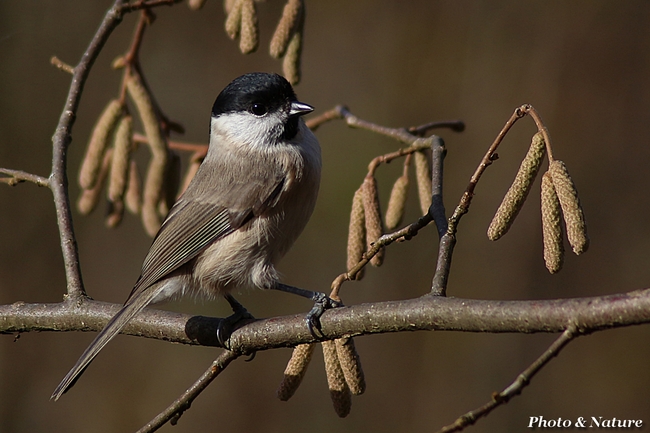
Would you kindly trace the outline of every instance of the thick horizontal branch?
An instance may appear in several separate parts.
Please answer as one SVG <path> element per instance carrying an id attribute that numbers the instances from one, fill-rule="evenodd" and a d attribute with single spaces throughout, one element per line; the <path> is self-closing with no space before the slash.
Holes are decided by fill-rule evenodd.
<path id="1" fill-rule="evenodd" d="M 524 301 L 474 300 L 426 295 L 417 299 L 363 304 L 329 310 L 321 317 L 324 336 L 331 339 L 352 335 L 423 330 L 435 330 L 501 333 L 561 332 L 574 323 L 580 333 L 645 323 L 650 323 L 650 288 L 626 293 L 599 297 Z M 0 333 L 17 333 L 33 331 L 99 331 L 118 310 L 119 305 L 89 300 L 79 303 L 70 301 L 54 304 L 30 304 L 21 302 L 0 306 Z M 215 336 L 220 319 L 188 315 L 147 308 L 125 327 L 123 333 L 179 343 L 212 346 L 219 346 Z M 314 341 L 301 314 L 252 321 L 233 332 L 230 341 L 230 348 L 238 352 L 248 352 L 295 345 Z"/>

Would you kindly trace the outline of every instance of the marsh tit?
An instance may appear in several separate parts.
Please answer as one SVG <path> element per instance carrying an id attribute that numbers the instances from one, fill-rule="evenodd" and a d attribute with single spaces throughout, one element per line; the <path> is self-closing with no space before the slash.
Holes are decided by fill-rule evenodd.
<path id="1" fill-rule="evenodd" d="M 324 310 L 337 304 L 322 294 L 280 284 L 275 266 L 292 245 L 307 223 L 315 206 L 321 175 L 321 156 L 318 141 L 300 117 L 314 110 L 312 106 L 298 101 L 290 83 L 278 74 L 250 73 L 234 79 L 219 95 L 212 108 L 209 150 L 193 180 L 171 209 L 158 232 L 143 263 L 141 274 L 124 305 L 97 336 L 53 393 L 52 398 L 56 400 L 73 385 L 77 378 L 106 344 L 138 313 L 149 304 L 166 300 L 188 293 L 198 293 L 210 297 L 225 296 L 235 311 L 243 309 L 230 295 L 232 291 L 247 287 L 286 291 L 313 299 L 316 303 L 306 318 L 311 332 Z"/>

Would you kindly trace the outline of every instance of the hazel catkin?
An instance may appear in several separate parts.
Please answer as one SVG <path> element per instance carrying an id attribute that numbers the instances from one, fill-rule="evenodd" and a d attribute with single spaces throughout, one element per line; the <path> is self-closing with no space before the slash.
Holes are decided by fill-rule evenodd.
<path id="1" fill-rule="evenodd" d="M 365 219 L 366 237 L 367 248 L 370 249 L 373 243 L 377 241 L 383 234 L 380 206 L 378 193 L 377 182 L 374 176 L 368 174 L 364 180 L 362 187 L 363 191 L 363 203 Z M 383 247 L 371 258 L 370 263 L 374 266 L 379 266 L 383 263 L 384 249 Z"/>
<path id="2" fill-rule="evenodd" d="M 417 186 L 418 186 L 418 193 L 422 214 L 427 214 L 432 202 L 432 187 L 431 170 L 429 160 L 429 152 L 425 150 L 423 151 L 418 151 L 414 153 L 415 166 Z"/>
<path id="3" fill-rule="evenodd" d="M 358 353 L 355 347 L 353 337 L 345 337 L 347 338 L 336 339 L 335 343 L 338 359 L 347 384 L 350 390 L 353 395 L 360 395 L 364 393 L 366 388 L 365 378 Z"/>
<path id="4" fill-rule="evenodd" d="M 167 166 L 168 154 L 166 141 L 161 130 L 159 121 L 149 94 L 141 79 L 138 75 L 131 75 L 126 79 L 127 90 L 135 104 L 143 125 L 148 144 L 152 154 L 144 186 L 142 209 L 142 221 L 147 232 L 151 237 L 156 234 L 161 224 L 161 220 L 158 214 L 157 207 L 162 195 L 165 171 Z"/>
<path id="5" fill-rule="evenodd" d="M 349 413 L 351 408 L 351 393 L 342 370 L 336 350 L 336 345 L 334 341 L 324 341 L 321 343 L 323 352 L 328 386 L 335 411 L 340 418 L 346 417 Z"/>
<path id="6" fill-rule="evenodd" d="M 308 366 L 311 360 L 315 345 L 316 344 L 303 344 L 296 346 L 293 350 L 292 355 L 285 369 L 283 379 L 277 391 L 277 397 L 282 401 L 286 401 L 290 399 L 298 388 L 306 372 Z"/>
<path id="7" fill-rule="evenodd" d="M 270 53 L 272 57 L 278 59 L 285 55 L 288 46 L 292 36 L 296 31 L 300 23 L 301 17 L 303 13 L 304 4 L 304 0 L 289 0 L 284 7 L 282 16 L 277 26 L 270 43 Z"/>
<path id="8" fill-rule="evenodd" d="M 347 270 L 352 269 L 361 260 L 366 248 L 366 237 L 365 216 L 363 200 L 363 186 L 355 192 L 353 199 L 349 227 L 347 247 Z M 355 280 L 360 280 L 363 276 L 363 269 L 355 275 Z"/>
<path id="9" fill-rule="evenodd" d="M 564 219 L 569 243 L 572 247 L 573 252 L 577 255 L 581 254 L 587 250 L 589 245 L 589 239 L 587 235 L 584 214 L 579 200 L 577 191 L 563 161 L 555 160 L 550 164 L 549 169 L 561 207 Z"/>
<path id="10" fill-rule="evenodd" d="M 487 233 L 490 240 L 497 240 L 504 235 L 508 231 L 522 207 L 526 199 L 546 153 L 545 143 L 541 131 L 532 136 L 531 144 L 527 153 L 521 164 L 513 182 L 506 193 L 489 226 Z"/>
<path id="11" fill-rule="evenodd" d="M 408 177 L 408 173 L 405 173 L 397 179 L 394 183 L 388 203 L 385 218 L 386 229 L 390 231 L 395 229 L 401 222 L 405 213 L 409 180 Z"/>
<path id="12" fill-rule="evenodd" d="M 92 188 L 96 183 L 102 162 L 103 157 L 108 147 L 111 134 L 121 116 L 123 110 L 123 106 L 117 99 L 113 99 L 107 105 L 103 111 L 93 129 L 83 162 L 79 174 L 79 184 L 82 189 L 88 190 Z"/>
<path id="13" fill-rule="evenodd" d="M 561 221 L 561 210 L 559 202 L 550 172 L 546 172 L 542 177 L 541 188 L 541 206 L 542 226 L 544 253 L 544 259 L 547 270 L 552 274 L 559 272 L 562 268 L 564 256 L 564 252 Z"/>

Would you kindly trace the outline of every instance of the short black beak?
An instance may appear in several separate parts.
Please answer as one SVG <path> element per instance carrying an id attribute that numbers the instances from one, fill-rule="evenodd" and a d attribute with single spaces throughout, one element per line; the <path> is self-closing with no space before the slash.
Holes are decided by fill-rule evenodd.
<path id="1" fill-rule="evenodd" d="M 289 113 L 289 117 L 298 117 L 310 113 L 315 109 L 310 105 L 302 102 L 294 101 L 291 105 Z"/>

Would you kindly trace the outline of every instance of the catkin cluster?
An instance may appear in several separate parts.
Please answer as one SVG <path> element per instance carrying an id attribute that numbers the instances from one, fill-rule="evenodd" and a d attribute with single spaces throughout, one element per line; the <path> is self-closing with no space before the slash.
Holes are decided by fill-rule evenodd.
<path id="1" fill-rule="evenodd" d="M 300 65 L 301 63 L 302 43 L 305 17 L 305 7 L 304 0 L 288 0 L 270 43 L 270 55 L 278 59 L 283 58 L 283 74 L 291 84 L 296 84 L 300 81 L 301 75 Z"/>
<path id="2" fill-rule="evenodd" d="M 560 221 L 560 213 L 563 218 L 566 230 L 567 238 L 575 254 L 580 255 L 588 249 L 589 243 L 584 216 L 575 186 L 564 163 L 559 160 L 554 160 L 549 165 L 549 169 L 543 178 L 541 198 L 542 222 L 544 241 L 544 256 L 547 268 L 552 273 L 558 272 L 562 267 L 564 249 L 563 248 L 562 229 Z"/>
<path id="3" fill-rule="evenodd" d="M 562 220 L 564 220 L 568 240 L 575 254 L 579 255 L 587 250 L 589 242 L 586 231 L 584 216 L 575 186 L 563 162 L 558 160 L 552 160 L 549 164 L 549 170 L 543 175 L 541 185 L 541 208 L 544 254 L 545 265 L 550 273 L 555 273 L 561 270 L 564 258 L 564 251 L 562 231 Z M 493 218 L 487 232 L 489 240 L 497 240 L 508 231 L 526 199 L 543 160 L 546 155 L 546 143 L 541 131 L 533 136 L 528 152 L 521 164 L 513 182 L 502 201 Z"/>
<path id="4" fill-rule="evenodd" d="M 302 75 L 300 70 L 305 12 L 304 0 L 288 0 L 286 4 L 270 43 L 270 55 L 277 59 L 283 59 L 283 73 L 286 79 L 292 84 L 298 84 Z M 248 54 L 257 50 L 259 43 L 259 29 L 256 8 L 254 0 L 225 0 L 224 5 L 227 17 L 225 23 L 225 30 L 228 36 L 233 40 L 239 37 L 239 48 L 242 53 Z M 190 0 L 189 5 L 192 10 L 200 9 L 206 0 Z"/>
<path id="5" fill-rule="evenodd" d="M 397 178 L 392 188 L 383 222 L 382 221 L 377 182 L 372 172 L 368 173 L 359 189 L 354 193 L 350 217 L 347 248 L 347 269 L 351 270 L 363 259 L 365 254 L 384 233 L 384 228 L 389 231 L 395 230 L 401 223 L 405 212 L 408 195 L 410 162 L 413 156 L 415 160 L 415 174 L 422 213 L 427 213 L 431 204 L 432 184 L 430 162 L 430 151 L 420 150 L 406 155 L 404 162 L 402 175 Z M 371 265 L 380 266 L 383 262 L 385 250 L 381 248 L 370 260 Z M 359 281 L 363 276 L 363 268 L 354 275 L 349 276 Z"/>
<path id="6" fill-rule="evenodd" d="M 345 417 L 349 414 L 351 407 L 351 395 L 362 395 L 366 389 L 365 379 L 360 360 L 352 338 L 344 338 L 331 341 L 321 342 L 323 353 L 328 386 L 335 411 L 339 417 Z M 296 346 L 285 370 L 283 379 L 277 392 L 279 400 L 285 401 L 292 397 L 302 381 L 312 356 L 315 343 Z"/>
<path id="7" fill-rule="evenodd" d="M 76 206 L 83 215 L 93 211 L 99 201 L 105 185 L 108 180 L 107 192 L 108 212 L 105 223 L 110 227 L 116 227 L 122 220 L 125 209 L 141 216 L 146 232 L 152 236 L 158 231 L 162 220 L 175 200 L 180 182 L 180 158 L 168 149 L 167 139 L 161 128 L 160 120 L 149 92 L 138 73 L 130 71 L 124 76 L 127 94 L 134 105 L 144 130 L 151 157 L 144 184 L 141 179 L 133 155 L 136 148 L 133 138 L 134 119 L 130 113 L 125 102 L 115 99 L 110 101 L 100 116 L 92 132 L 81 167 L 79 175 L 79 183 L 83 191 Z"/>
<path id="8" fill-rule="evenodd" d="M 259 30 L 255 4 L 254 0 L 236 0 L 232 1 L 226 1 L 225 6 L 227 16 L 225 24 L 225 30 L 228 36 L 234 40 L 239 36 L 239 48 L 242 53 L 247 54 L 254 52 L 257 48 L 259 44 Z"/>

